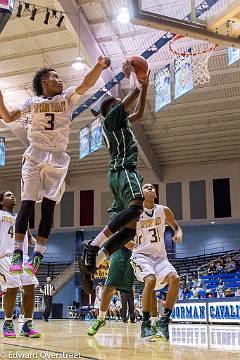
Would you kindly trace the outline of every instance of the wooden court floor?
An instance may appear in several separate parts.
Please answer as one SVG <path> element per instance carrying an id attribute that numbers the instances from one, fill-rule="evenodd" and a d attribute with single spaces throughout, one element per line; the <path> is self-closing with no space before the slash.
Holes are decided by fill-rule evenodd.
<path id="1" fill-rule="evenodd" d="M 28 359 L 79 359 L 98 360 L 102 359 L 111 360 L 125 359 L 134 360 L 151 360 L 155 359 L 170 360 L 240 360 L 240 326 L 232 326 L 228 325 L 222 326 L 194 325 L 190 324 L 186 325 L 171 324 L 169 343 L 162 340 L 154 342 L 148 342 L 141 339 L 139 334 L 140 330 L 140 324 L 125 324 L 118 322 L 107 322 L 106 326 L 99 330 L 99 333 L 94 337 L 89 337 L 86 332 L 90 322 L 59 320 L 53 320 L 48 323 L 41 321 L 35 321 L 36 327 L 41 330 L 43 335 L 40 339 L 31 339 L 19 337 L 15 339 L 8 339 L 1 337 L 0 358 L 13 359 L 25 358 Z"/>

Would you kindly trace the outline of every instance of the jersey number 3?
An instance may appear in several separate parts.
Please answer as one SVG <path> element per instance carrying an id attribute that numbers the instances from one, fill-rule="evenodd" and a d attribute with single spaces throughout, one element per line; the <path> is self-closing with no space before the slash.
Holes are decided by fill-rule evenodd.
<path id="1" fill-rule="evenodd" d="M 8 229 L 8 233 L 11 237 L 12 239 L 14 237 L 14 233 L 13 226 L 10 226 L 9 231 Z"/>
<path id="2" fill-rule="evenodd" d="M 45 130 L 54 130 L 54 114 L 52 113 L 46 113 L 45 116 L 48 120 L 48 122 L 47 120 L 48 126 L 45 126 Z"/>

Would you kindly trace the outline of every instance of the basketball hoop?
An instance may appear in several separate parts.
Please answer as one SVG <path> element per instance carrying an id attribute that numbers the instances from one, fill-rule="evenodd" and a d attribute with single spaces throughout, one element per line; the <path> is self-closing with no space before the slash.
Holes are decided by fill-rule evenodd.
<path id="1" fill-rule="evenodd" d="M 212 43 L 199 40 L 197 44 L 193 44 L 189 46 L 189 42 L 187 45 L 182 41 L 188 39 L 181 35 L 176 35 L 169 43 L 169 50 L 173 53 L 178 64 L 182 68 L 183 74 L 183 80 L 184 78 L 184 69 L 186 69 L 186 77 L 190 65 L 192 66 L 193 78 L 194 86 L 202 86 L 210 81 L 210 77 L 211 78 L 208 66 L 208 61 L 211 54 L 216 49 L 217 45 Z"/>

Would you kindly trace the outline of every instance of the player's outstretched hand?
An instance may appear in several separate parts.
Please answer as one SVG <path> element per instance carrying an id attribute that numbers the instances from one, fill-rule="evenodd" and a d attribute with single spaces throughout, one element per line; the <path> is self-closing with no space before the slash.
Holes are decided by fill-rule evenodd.
<path id="1" fill-rule="evenodd" d="M 131 62 L 129 60 L 125 60 L 122 65 L 122 72 L 124 73 L 125 77 L 129 79 L 132 71 L 133 70 L 132 67 Z"/>
<path id="2" fill-rule="evenodd" d="M 100 64 L 103 69 L 105 69 L 109 67 L 111 63 L 110 58 L 106 57 L 101 55 L 102 56 L 99 56 L 98 60 L 98 64 Z"/>
<path id="3" fill-rule="evenodd" d="M 178 244 L 182 243 L 182 235 L 183 234 L 179 233 L 176 232 L 172 239 L 173 239 L 174 242 Z"/>
<path id="4" fill-rule="evenodd" d="M 145 79 L 138 80 L 138 81 L 142 87 L 148 87 L 149 83 L 150 74 L 150 70 L 148 70 L 147 75 Z"/>
<path id="5" fill-rule="evenodd" d="M 131 240 L 132 241 L 129 241 L 126 245 L 125 243 L 125 247 L 129 250 L 134 250 L 132 249 L 136 248 L 136 243 L 135 242 Z"/>

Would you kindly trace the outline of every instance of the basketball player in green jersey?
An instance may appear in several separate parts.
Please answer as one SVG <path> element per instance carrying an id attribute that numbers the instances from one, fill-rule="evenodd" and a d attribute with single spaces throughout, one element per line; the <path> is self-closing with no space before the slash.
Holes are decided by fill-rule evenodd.
<path id="1" fill-rule="evenodd" d="M 136 223 L 143 209 L 142 177 L 138 173 L 136 168 L 137 164 L 138 150 L 136 140 L 133 133 L 131 124 L 141 119 L 144 111 L 150 72 L 148 72 L 145 80 L 139 81 L 140 85 L 140 89 L 137 88 L 126 96 L 123 100 L 117 98 L 111 97 L 104 100 L 101 105 L 100 111 L 103 118 L 103 134 L 111 159 L 109 165 L 108 182 L 113 195 L 113 199 L 117 208 L 124 209 L 114 217 L 97 237 L 92 241 L 85 241 L 83 244 L 83 254 L 79 261 L 81 282 L 86 293 L 91 293 L 93 287 L 92 276 L 101 263 L 120 248 L 133 239 L 136 233 Z M 137 105 L 134 111 L 130 116 L 127 111 L 138 97 Z M 104 244 L 104 248 L 100 249 Z"/>

